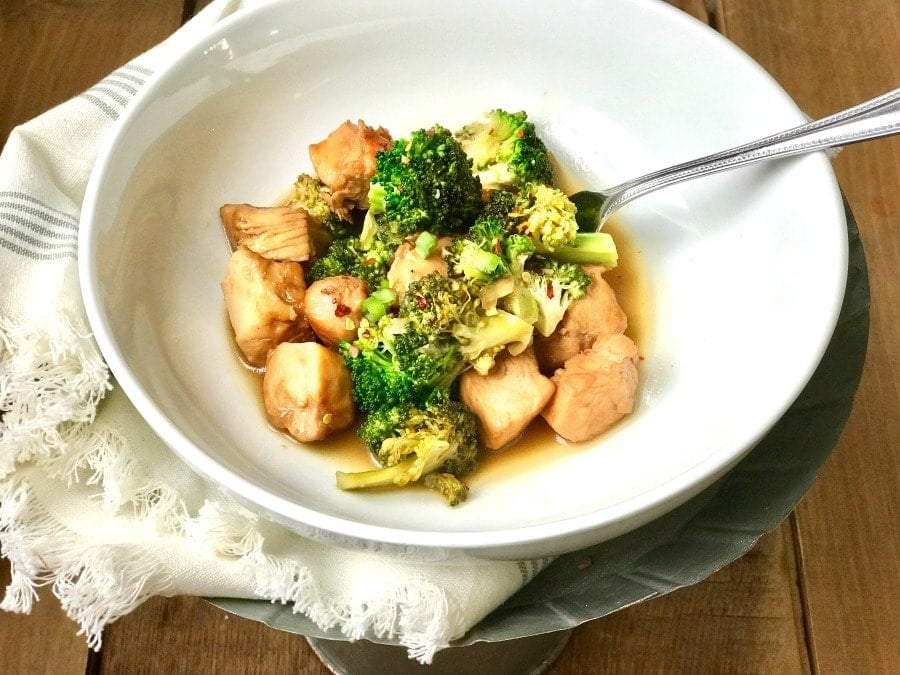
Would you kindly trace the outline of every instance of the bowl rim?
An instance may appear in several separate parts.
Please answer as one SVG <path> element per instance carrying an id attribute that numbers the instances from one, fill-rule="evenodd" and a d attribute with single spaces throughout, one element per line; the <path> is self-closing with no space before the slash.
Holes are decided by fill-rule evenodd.
<path id="1" fill-rule="evenodd" d="M 312 509 L 273 493 L 216 460 L 193 442 L 169 419 L 135 377 L 115 339 L 101 297 L 94 258 L 97 247 L 97 206 L 112 161 L 126 131 L 167 83 L 177 78 L 184 63 L 201 55 L 204 49 L 225 37 L 258 14 L 276 12 L 292 4 L 290 0 L 272 0 L 238 10 L 202 30 L 188 45 L 151 75 L 118 118 L 100 148 L 84 193 L 78 238 L 78 277 L 86 315 L 99 349 L 119 386 L 156 435 L 187 464 L 243 503 L 248 501 L 275 522 L 312 529 L 307 535 L 331 537 L 336 543 L 373 544 L 439 551 L 459 551 L 492 557 L 503 556 L 508 552 L 530 549 L 541 551 L 552 541 L 562 543 L 564 553 L 566 543 L 601 527 L 610 528 L 608 538 L 637 527 L 689 498 L 728 471 L 764 436 L 791 405 L 814 372 L 836 327 L 842 294 L 836 298 L 827 329 L 821 336 L 805 373 L 773 410 L 773 414 L 741 450 L 721 449 L 671 479 L 610 506 L 550 522 L 480 531 L 410 530 L 366 523 Z M 805 118 L 795 103 L 767 71 L 726 37 L 673 6 L 651 0 L 614 0 L 666 15 L 667 20 L 681 22 L 714 38 L 772 85 L 772 95 L 781 97 L 795 110 L 799 121 Z M 821 179 L 830 182 L 834 210 L 844 218 L 843 200 L 829 160 L 823 155 L 807 160 L 822 173 Z M 616 526 L 628 519 L 628 527 L 616 532 Z M 848 254 L 846 242 L 842 254 L 845 266 Z M 635 518 L 636 506 L 646 519 Z"/>

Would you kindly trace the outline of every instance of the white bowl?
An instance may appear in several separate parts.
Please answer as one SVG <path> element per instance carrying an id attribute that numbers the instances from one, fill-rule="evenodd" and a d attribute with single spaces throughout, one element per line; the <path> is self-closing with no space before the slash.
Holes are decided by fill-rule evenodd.
<path id="1" fill-rule="evenodd" d="M 270 428 L 263 419 L 259 391 L 235 355 L 219 288 L 230 252 L 216 211 L 223 202 L 274 203 L 286 194 L 296 174 L 310 170 L 307 148 L 348 117 L 387 127 L 396 137 L 436 122 L 452 128 L 493 107 L 528 111 L 547 143 L 579 185 L 604 185 L 804 122 L 795 104 L 757 64 L 711 29 L 662 3 L 638 0 L 537 3 L 463 1 L 441 6 L 409 0 L 351 3 L 283 1 L 235 14 L 201 38 L 139 93 L 97 161 L 84 201 L 79 268 L 86 307 L 95 336 L 118 382 L 159 436 L 188 463 L 272 520 L 312 538 L 431 559 L 471 556 L 518 559 L 561 553 L 603 541 L 647 522 L 686 500 L 732 467 L 787 409 L 817 365 L 836 321 L 846 275 L 846 231 L 840 193 L 827 159 L 821 154 L 761 165 L 667 189 L 631 204 L 620 213 L 648 294 L 636 412 L 596 442 L 566 448 L 550 440 L 529 459 L 492 462 L 473 481 L 469 501 L 454 509 L 420 490 L 345 493 L 335 488 L 334 472 L 350 462 L 346 452 L 302 446 Z"/>

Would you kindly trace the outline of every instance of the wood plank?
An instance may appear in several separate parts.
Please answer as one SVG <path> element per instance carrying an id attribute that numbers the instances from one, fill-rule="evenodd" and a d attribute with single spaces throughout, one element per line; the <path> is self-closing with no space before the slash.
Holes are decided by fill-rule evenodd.
<path id="1" fill-rule="evenodd" d="M 689 14 L 704 23 L 711 23 L 712 18 L 708 10 L 706 0 L 665 0 L 671 5 Z"/>
<path id="2" fill-rule="evenodd" d="M 126 3 L 115 0 L 4 0 L 0 5 L 0 58 L 4 76 L 0 80 L 0 139 L 5 140 L 13 127 L 86 89 L 113 70 L 164 38 L 180 24 L 183 8 L 182 0 L 132 0 Z"/>
<path id="3" fill-rule="evenodd" d="M 900 340 L 900 285 L 895 271 L 900 255 L 900 229 L 896 228 L 900 205 L 900 137 L 845 148 L 834 162 L 835 172 L 858 221 L 868 264 L 872 303 L 869 349 L 863 379 L 847 429 L 816 484 L 796 512 L 809 635 L 814 669 L 824 672 L 895 672 L 900 659 L 900 519 L 898 515 L 898 441 L 900 437 L 897 350 Z M 723 23 L 730 38 L 756 57 L 811 116 L 822 116 L 900 85 L 900 4 L 882 0 L 857 0 L 852 3 L 799 0 L 720 0 Z"/>
<path id="4" fill-rule="evenodd" d="M 64 675 L 84 673 L 89 651 L 83 638 L 77 635 L 78 626 L 66 617 L 58 602 L 47 588 L 42 588 L 31 613 L 26 615 L 0 612 L 0 634 L 3 648 L 0 648 L 0 673 L 43 673 Z M 0 589 L 6 588 L 10 581 L 9 562 L 5 559 L 0 559 Z"/>
<path id="5" fill-rule="evenodd" d="M 229 614 L 197 598 L 152 598 L 133 613 L 112 624 L 107 632 L 99 673 L 211 673 L 240 672 L 247 675 L 260 674 L 301 673 L 305 675 L 328 675 L 329 671 L 322 665 L 302 636 L 272 629 L 260 623 Z"/>
<path id="6" fill-rule="evenodd" d="M 87 88 L 117 67 L 169 34 L 181 22 L 182 0 L 134 0 L 125 4 L 114 0 L 88 0 L 48 1 L 4 0 L 0 5 L 0 61 L 3 65 L 3 76 L 0 80 L 0 139 L 5 141 L 12 128 Z M 88 660 L 88 650 L 76 624 L 67 618 L 48 588 L 43 588 L 31 614 L 25 616 L 0 611 L 0 673 L 84 673 Z M 4 559 L 0 565 L 0 588 L 5 588 L 9 581 L 9 564 Z"/>
<path id="7" fill-rule="evenodd" d="M 891 140 L 872 150 L 869 145 L 846 149 L 836 161 L 839 178 L 861 223 L 873 281 L 873 326 L 869 365 L 852 420 L 832 461 L 797 513 L 803 565 L 795 568 L 790 527 L 783 525 L 751 553 L 702 583 L 579 628 L 553 673 L 630 672 L 804 672 L 809 670 L 802 633 L 798 586 L 806 590 L 815 669 L 827 672 L 888 672 L 887 665 L 897 662 L 897 578 L 896 448 L 898 436 L 895 350 L 898 343 L 898 286 L 889 282 L 899 252 L 896 232 L 898 145 Z M 778 0 L 736 1 L 671 0 L 673 4 L 704 20 L 707 4 L 715 4 L 714 22 L 767 67 L 811 115 L 823 114 L 897 84 L 897 7 L 893 0 Z M 0 129 L 4 137 L 12 125 L 85 88 L 142 49 L 164 37 L 180 20 L 181 3 L 160 0 L 117 4 L 115 0 L 52 2 L 0 2 L 0 58 L 11 75 L 0 81 Z M 230 672 L 295 672 L 323 675 L 328 672 L 315 658 L 302 638 L 229 615 L 194 598 L 154 599 L 108 629 L 101 668 L 104 672 Z M 46 645 L 62 645 L 75 636 L 72 622 L 0 614 L 0 636 L 22 650 L 0 650 L 0 672 L 65 672 Z M 886 538 L 873 547 L 866 533 L 881 531 Z M 30 40 L 32 57 L 9 40 Z M 29 94 L 25 82 L 45 82 Z M 110 42 L 108 47 L 92 52 L 91 45 Z M 37 611 L 49 611 L 51 603 L 42 602 Z M 872 589 L 886 589 L 884 596 L 875 597 Z M 113 32 L 117 40 L 98 39 Z M 860 495 L 859 485 L 873 486 Z M 118 49 L 122 58 L 107 58 Z M 19 662 L 3 660 L 13 654 Z"/>
<path id="8" fill-rule="evenodd" d="M 666 596 L 636 605 L 585 625 L 577 630 L 563 657 L 550 672 L 554 675 L 572 675 L 588 673 L 623 673 L 666 672 L 675 673 L 778 672 L 803 673 L 809 671 L 802 629 L 797 620 L 801 612 L 794 560 L 793 539 L 788 522 L 763 538 L 751 552 L 699 584 L 680 589 Z"/>
<path id="9" fill-rule="evenodd" d="M 194 15 L 201 10 L 211 3 L 214 0 L 194 0 L 193 15 Z M 190 0 L 187 1 L 190 2 Z"/>

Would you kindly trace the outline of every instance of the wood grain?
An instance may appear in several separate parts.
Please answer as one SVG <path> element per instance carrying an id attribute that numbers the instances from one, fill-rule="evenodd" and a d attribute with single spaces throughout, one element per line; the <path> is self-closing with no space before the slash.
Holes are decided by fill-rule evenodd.
<path id="1" fill-rule="evenodd" d="M 293 673 L 308 675 L 328 675 L 329 671 L 321 664 L 302 636 L 271 629 L 263 624 L 229 614 L 197 598 L 153 598 L 138 610 L 109 627 L 99 673 L 133 673 L 137 675 L 156 673 L 223 673 L 238 672 L 250 675 L 274 675 Z M 147 658 L 151 643 L 161 647 L 153 650 L 153 659 Z"/>
<path id="2" fill-rule="evenodd" d="M 706 0 L 667 0 L 669 4 L 694 17 L 704 23 L 711 24 L 713 21 L 713 17 L 710 12 Z"/>
<path id="3" fill-rule="evenodd" d="M 88 651 L 83 637 L 77 635 L 78 626 L 67 618 L 56 600 L 47 588 L 42 588 L 30 614 L 25 615 L 0 612 L 0 673 L 42 673 L 65 675 L 84 673 L 88 657 Z M 0 589 L 6 588 L 10 581 L 9 562 L 3 558 L 0 562 Z"/>
<path id="4" fill-rule="evenodd" d="M 3 0 L 0 4 L 0 137 L 4 142 L 12 128 L 82 91 L 134 56 L 160 41 L 179 25 L 182 13 L 182 0 L 132 0 L 126 3 L 115 0 L 70 0 L 63 2 L 33 2 L 21 0 Z M 31 614 L 23 616 L 0 611 L 0 673 L 83 673 L 89 658 L 84 637 L 77 635 L 78 626 L 67 618 L 48 588 L 44 588 Z M 4 559 L 0 568 L 0 589 L 9 583 L 9 564 Z"/>
<path id="5" fill-rule="evenodd" d="M 788 526 L 784 525 L 762 539 L 751 552 L 701 583 L 680 589 L 666 596 L 630 607 L 586 625 L 578 630 L 563 657 L 551 671 L 555 675 L 640 673 L 651 672 L 701 674 L 747 672 L 770 673 L 804 673 L 809 671 L 805 646 L 792 535 Z"/>
<path id="6" fill-rule="evenodd" d="M 894 270 L 900 257 L 900 139 L 891 139 L 845 149 L 835 161 L 836 174 L 859 222 L 872 286 L 871 340 L 864 377 L 848 427 L 813 489 L 788 521 L 762 539 L 752 552 L 705 581 L 580 627 L 552 672 L 558 675 L 590 673 L 723 673 L 892 673 L 900 661 L 900 536 L 898 529 L 898 394 L 897 347 L 900 342 L 900 283 Z M 88 659 L 83 639 L 46 591 L 30 617 L 0 613 L 0 673 L 126 672 L 145 673 L 186 672 L 296 673 L 319 675 L 329 673 L 300 637 L 232 616 L 196 598 L 156 598 L 107 628 L 101 657 Z M 717 28 L 763 65 L 810 115 L 819 116 L 900 85 L 900 4 L 893 0 L 670 0 L 670 4 Z M 184 12 L 199 11 L 209 0 L 6 0 L 0 3 L 0 139 L 15 125 L 86 88 L 136 54 L 160 41 L 179 25 Z M 0 581 L 6 582 L 9 567 L 0 565 Z"/>
<path id="7" fill-rule="evenodd" d="M 868 264 L 872 302 L 869 349 L 863 378 L 849 423 L 835 451 L 812 490 L 795 512 L 812 665 L 817 672 L 897 673 L 900 656 L 900 522 L 898 511 L 900 424 L 900 372 L 897 365 L 900 343 L 900 286 L 896 274 L 900 250 L 900 137 L 845 148 L 834 161 L 835 172 L 858 222 Z M 811 116 L 822 116 L 900 85 L 900 3 L 860 0 L 851 3 L 796 0 L 719 0 L 719 10 L 727 36 L 756 58 Z"/>
<path id="8" fill-rule="evenodd" d="M 81 0 L 51 1 L 3 0 L 0 4 L 0 62 L 3 76 L 0 80 L 0 138 L 5 141 L 12 127 L 29 119 L 91 86 L 113 70 L 166 37 L 180 24 L 183 9 L 182 0 Z"/>

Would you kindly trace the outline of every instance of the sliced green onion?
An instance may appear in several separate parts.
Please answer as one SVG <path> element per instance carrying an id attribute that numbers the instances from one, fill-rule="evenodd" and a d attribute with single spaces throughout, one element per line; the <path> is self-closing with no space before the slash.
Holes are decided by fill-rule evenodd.
<path id="1" fill-rule="evenodd" d="M 437 238 L 431 233 L 427 231 L 423 231 L 418 236 L 415 243 L 415 248 L 420 257 L 424 259 L 429 257 L 434 250 L 437 244 Z"/>
<path id="2" fill-rule="evenodd" d="M 362 301 L 361 306 L 363 314 L 369 321 L 376 322 L 386 314 L 388 306 L 380 300 L 372 295 Z"/>
<path id="3" fill-rule="evenodd" d="M 390 287 L 382 286 L 375 291 L 362 301 L 361 306 L 362 311 L 365 317 L 371 321 L 376 322 L 386 314 L 389 309 L 397 303 L 398 296 Z"/>
<path id="4" fill-rule="evenodd" d="M 369 296 L 375 298 L 382 302 L 385 306 L 389 307 L 397 303 L 398 297 L 396 293 L 389 287 L 381 287 Z"/>
<path id="5" fill-rule="evenodd" d="M 501 266 L 503 261 L 498 255 L 472 246 L 469 252 L 469 255 L 465 257 L 465 263 L 464 273 L 468 276 L 474 278 L 478 278 L 482 276 L 486 278 L 491 276 Z"/>

